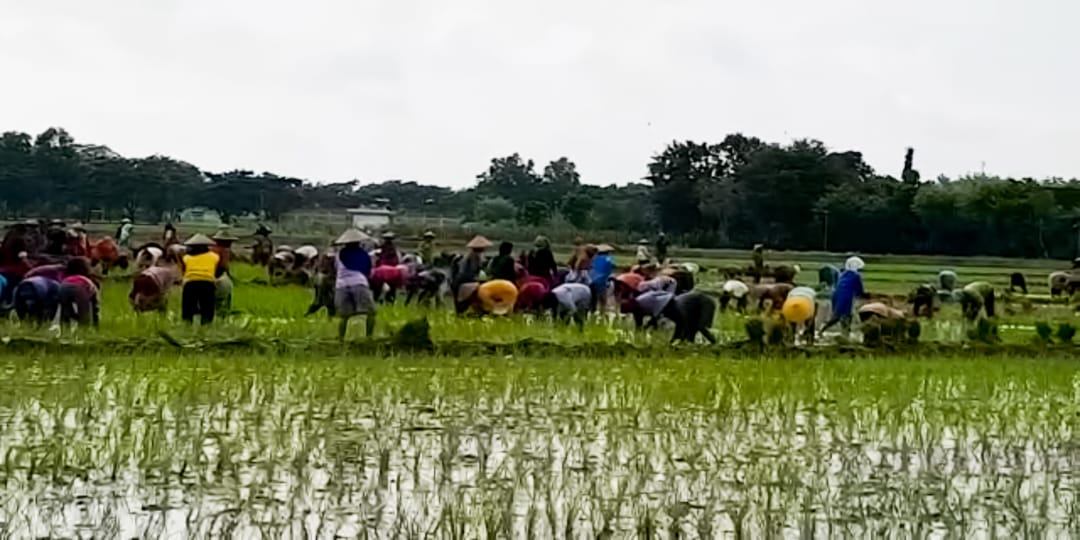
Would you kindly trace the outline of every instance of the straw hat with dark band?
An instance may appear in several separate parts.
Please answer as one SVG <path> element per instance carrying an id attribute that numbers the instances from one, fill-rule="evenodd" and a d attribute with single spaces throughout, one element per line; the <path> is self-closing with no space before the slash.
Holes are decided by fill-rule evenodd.
<path id="1" fill-rule="evenodd" d="M 472 249 L 486 249 L 492 247 L 493 243 L 481 235 L 477 235 L 471 240 L 466 244 L 466 247 Z"/>

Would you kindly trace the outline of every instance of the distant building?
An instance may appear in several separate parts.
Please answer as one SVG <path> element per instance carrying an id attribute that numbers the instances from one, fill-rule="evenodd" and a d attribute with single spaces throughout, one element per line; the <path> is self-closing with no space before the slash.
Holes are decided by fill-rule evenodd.
<path id="1" fill-rule="evenodd" d="M 353 228 L 370 230 L 383 229 L 390 227 L 393 223 L 394 212 L 383 208 L 357 208 L 346 210 L 350 217 L 350 223 Z"/>
<path id="2" fill-rule="evenodd" d="M 82 144 L 73 145 L 75 150 L 81 157 L 93 159 L 121 159 L 123 156 L 104 145 Z"/>
<path id="3" fill-rule="evenodd" d="M 207 224 L 218 225 L 222 223 L 220 215 L 217 211 L 204 207 L 190 207 L 179 212 L 179 221 L 182 223 L 203 223 Z"/>

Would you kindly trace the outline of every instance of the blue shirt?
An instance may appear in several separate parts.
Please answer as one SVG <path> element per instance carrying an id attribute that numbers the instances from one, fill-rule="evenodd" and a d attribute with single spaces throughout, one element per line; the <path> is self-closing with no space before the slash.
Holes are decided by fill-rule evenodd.
<path id="1" fill-rule="evenodd" d="M 340 251 L 338 257 L 343 267 L 348 270 L 361 273 L 366 277 L 370 277 L 372 266 L 372 261 L 370 256 L 367 251 L 362 248 L 350 247 L 346 247 Z"/>
<path id="2" fill-rule="evenodd" d="M 614 270 L 614 258 L 610 255 L 605 253 L 596 255 L 593 259 L 592 264 L 592 268 L 590 272 L 590 281 L 594 284 L 602 284 L 606 285 L 607 281 L 611 278 Z"/>
<path id="3" fill-rule="evenodd" d="M 832 296 L 832 308 L 834 316 L 846 316 L 851 315 L 854 305 L 854 300 L 856 296 L 862 296 L 864 293 L 863 283 L 860 273 L 856 271 L 846 270 L 841 273 Z"/>

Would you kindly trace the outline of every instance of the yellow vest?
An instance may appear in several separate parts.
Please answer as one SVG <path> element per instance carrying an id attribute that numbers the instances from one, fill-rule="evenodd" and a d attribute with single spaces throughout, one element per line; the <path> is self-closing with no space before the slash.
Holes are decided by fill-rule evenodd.
<path id="1" fill-rule="evenodd" d="M 184 267 L 184 282 L 199 281 L 215 281 L 215 274 L 218 263 L 220 259 L 216 253 L 210 252 L 197 255 L 185 255 L 183 259 Z"/>

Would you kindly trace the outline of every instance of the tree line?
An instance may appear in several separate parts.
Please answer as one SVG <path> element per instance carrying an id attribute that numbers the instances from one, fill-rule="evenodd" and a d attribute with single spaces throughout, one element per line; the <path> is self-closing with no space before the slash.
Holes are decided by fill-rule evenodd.
<path id="1" fill-rule="evenodd" d="M 243 170 L 207 173 L 188 163 L 160 155 L 127 159 L 102 146 L 79 144 L 62 128 L 51 128 L 36 136 L 15 132 L 0 134 L 0 213 L 5 217 L 89 216 L 98 211 L 115 220 L 122 216 L 148 222 L 164 221 L 186 207 L 200 206 L 217 210 L 225 219 L 250 214 L 270 221 L 295 208 L 343 208 L 378 205 L 406 214 L 462 218 L 466 221 L 504 226 L 553 227 L 609 232 L 625 239 L 664 231 L 683 244 L 696 247 L 748 247 L 760 242 L 779 249 L 820 249 L 877 253 L 925 253 L 1067 258 L 1077 256 L 1080 218 L 1080 181 L 1013 179 L 981 175 L 923 181 L 915 168 L 913 150 L 906 151 L 898 177 L 875 172 L 856 151 L 831 151 L 819 140 L 800 140 L 782 145 L 731 133 L 718 142 L 674 141 L 650 159 L 641 182 L 603 186 L 583 183 L 574 162 L 562 156 L 542 167 L 518 154 L 494 158 L 470 188 L 459 190 L 399 180 L 363 184 L 358 181 L 326 183 Z"/>

